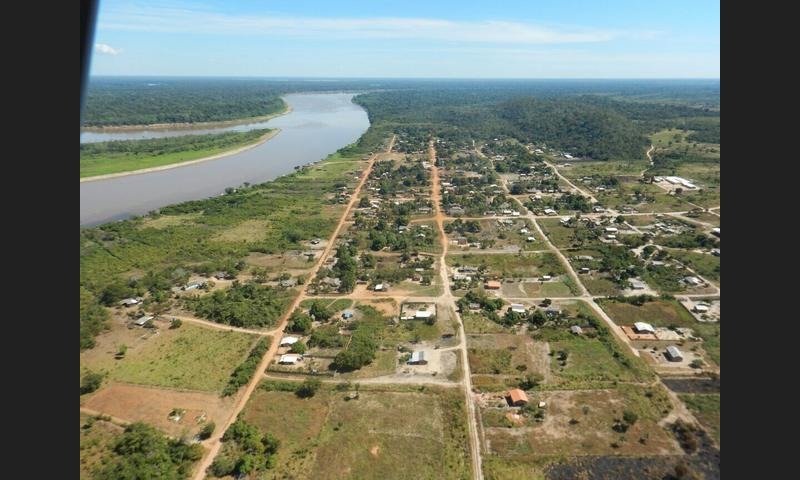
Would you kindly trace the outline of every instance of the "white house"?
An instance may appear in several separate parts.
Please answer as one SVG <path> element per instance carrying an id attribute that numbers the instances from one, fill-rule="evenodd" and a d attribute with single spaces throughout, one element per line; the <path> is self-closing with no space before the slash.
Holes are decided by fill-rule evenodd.
<path id="1" fill-rule="evenodd" d="M 552 276 L 548 275 L 544 275 L 541 277 L 541 281 L 550 281 L 552 278 Z"/>
<path id="2" fill-rule="evenodd" d="M 412 353 L 411 357 L 407 363 L 411 365 L 424 365 L 428 363 L 426 356 L 424 351 L 417 351 Z"/>
<path id="3" fill-rule="evenodd" d="M 139 326 L 143 326 L 149 321 L 153 319 L 154 317 L 150 315 L 145 315 L 136 320 L 135 321 L 134 323 Z"/>
<path id="4" fill-rule="evenodd" d="M 521 313 L 525 314 L 526 310 L 523 304 L 513 303 L 510 306 L 511 311 L 517 313 Z"/>
<path id="5" fill-rule="evenodd" d="M 634 330 L 638 333 L 649 333 L 654 334 L 655 330 L 652 325 L 649 324 L 644 322 L 638 322 L 634 323 Z"/>
<path id="6" fill-rule="evenodd" d="M 294 344 L 300 340 L 296 337 L 291 336 L 287 336 L 282 339 L 280 345 L 282 347 L 286 346 L 290 346 Z"/>
<path id="7" fill-rule="evenodd" d="M 574 325 L 570 327 L 570 331 L 574 334 L 579 335 L 582 333 L 582 329 L 580 326 Z"/>
<path id="8" fill-rule="evenodd" d="M 704 304 L 696 304 L 693 308 L 694 311 L 698 313 L 707 313 L 709 310 L 709 306 Z"/>
<path id="9" fill-rule="evenodd" d="M 605 232 L 608 233 L 616 233 L 618 232 L 618 228 L 614 227 L 605 227 Z"/>
<path id="10" fill-rule="evenodd" d="M 702 284 L 702 282 L 698 277 L 692 276 L 688 276 L 683 279 L 684 283 L 694 286 L 698 286 Z"/>
<path id="11" fill-rule="evenodd" d="M 302 360 L 302 355 L 298 354 L 283 354 L 279 360 L 279 364 L 283 364 L 294 365 Z"/>
<path id="12" fill-rule="evenodd" d="M 425 319 L 433 317 L 433 311 L 425 310 L 417 310 L 415 313 L 414 318 L 419 319 Z"/>
<path id="13" fill-rule="evenodd" d="M 557 211 L 553 209 L 549 208 L 545 208 L 544 211 L 545 215 L 557 215 Z"/>

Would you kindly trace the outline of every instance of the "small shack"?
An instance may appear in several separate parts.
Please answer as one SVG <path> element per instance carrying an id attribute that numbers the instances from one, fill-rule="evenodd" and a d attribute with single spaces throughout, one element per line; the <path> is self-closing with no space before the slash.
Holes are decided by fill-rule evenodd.
<path id="1" fill-rule="evenodd" d="M 507 398 L 509 399 L 509 403 L 513 406 L 522 406 L 528 403 L 529 401 L 527 394 L 523 390 L 519 389 L 513 389 L 508 392 Z"/>
<path id="2" fill-rule="evenodd" d="M 407 363 L 407 364 L 412 365 L 427 365 L 428 362 L 424 351 L 416 351 L 412 353 L 411 357 Z"/>
<path id="3" fill-rule="evenodd" d="M 683 354 L 676 346 L 672 345 L 668 346 L 665 352 L 665 355 L 669 361 L 674 362 L 679 362 L 683 361 Z"/>

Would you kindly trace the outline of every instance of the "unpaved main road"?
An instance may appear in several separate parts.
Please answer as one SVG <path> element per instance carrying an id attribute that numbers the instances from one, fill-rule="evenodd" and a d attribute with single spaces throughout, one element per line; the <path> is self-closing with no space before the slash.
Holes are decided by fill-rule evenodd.
<path id="1" fill-rule="evenodd" d="M 195 471 L 194 480 L 201 480 L 205 478 L 206 472 L 221 448 L 221 438 L 243 409 L 262 377 L 261 373 L 265 371 L 277 352 L 280 342 L 280 333 L 285 327 L 292 312 L 297 308 L 304 297 L 310 282 L 307 282 L 285 313 L 274 332 L 278 332 L 273 339 L 271 346 L 262 359 L 252 378 L 238 400 L 229 418 L 204 444 L 209 449 Z M 308 274 L 308 279 L 313 279 L 332 250 L 335 242 L 344 224 L 348 214 L 355 204 L 363 186 L 369 176 L 379 152 L 370 158 L 361 178 L 334 231 L 329 239 L 323 252 L 312 269 Z M 397 136 L 393 136 L 385 153 L 391 152 Z"/>
<path id="2" fill-rule="evenodd" d="M 439 272 L 444 291 L 441 299 L 443 303 L 451 307 L 458 321 L 460 342 L 456 348 L 460 350 L 464 372 L 464 378 L 463 383 L 467 408 L 473 478 L 477 480 L 483 480 L 482 466 L 478 426 L 472 392 L 471 373 L 467 352 L 467 341 L 462 320 L 457 308 L 454 297 L 451 290 L 445 261 L 449 245 L 443 226 L 444 216 L 441 211 L 441 188 L 438 168 L 436 164 L 436 153 L 432 139 L 428 150 L 431 166 L 431 174 L 432 190 L 431 199 L 433 206 L 442 249 Z"/>

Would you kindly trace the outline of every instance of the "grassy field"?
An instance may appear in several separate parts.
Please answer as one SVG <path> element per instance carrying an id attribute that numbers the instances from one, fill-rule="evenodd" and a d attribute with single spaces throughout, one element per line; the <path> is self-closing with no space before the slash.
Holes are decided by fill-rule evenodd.
<path id="1" fill-rule="evenodd" d="M 179 328 L 174 330 L 165 329 L 134 348 L 129 348 L 123 359 L 114 359 L 116 349 L 103 352 L 85 352 L 81 354 L 81 373 L 88 369 L 96 372 L 108 372 L 107 379 L 138 384 L 218 392 L 226 385 L 229 377 L 238 364 L 245 358 L 256 340 L 256 336 L 242 333 L 208 329 L 185 323 Z"/>
<path id="2" fill-rule="evenodd" d="M 271 392 L 257 391 L 247 404 L 244 413 L 246 420 L 275 435 L 282 442 L 275 468 L 267 472 L 265 478 L 383 478 L 387 479 L 424 478 L 469 479 L 469 472 L 464 400 L 460 392 L 425 388 L 420 391 L 396 391 L 361 388 L 358 399 L 348 401 L 344 398 L 347 392 L 340 392 L 323 387 L 313 398 L 300 400 L 292 392 Z"/>
<path id="3" fill-rule="evenodd" d="M 510 254 L 460 254 L 448 255 L 446 259 L 448 266 L 463 265 L 480 267 L 486 265 L 488 275 L 492 276 L 517 278 L 526 277 L 535 277 L 547 274 L 560 275 L 566 271 L 554 253 L 547 252 L 545 253 L 533 253 L 516 255 Z"/>
<path id="4" fill-rule="evenodd" d="M 158 139 L 105 142 L 82 145 L 80 157 L 80 178 L 117 173 L 181 163 L 207 157 L 257 143 L 271 134 L 272 130 L 262 129 L 245 132 L 231 132 L 203 135 L 191 135 Z"/>
<path id="5" fill-rule="evenodd" d="M 462 321 L 464 322 L 464 329 L 467 334 L 474 333 L 502 333 L 507 331 L 507 329 L 501 325 L 487 318 L 479 312 L 465 312 L 461 314 Z"/>
<path id="6" fill-rule="evenodd" d="M 708 429 L 715 440 L 719 445 L 720 441 L 720 394 L 679 394 L 681 399 L 694 414 L 698 420 Z"/>
<path id="7" fill-rule="evenodd" d="M 336 312 L 353 307 L 353 300 L 343 298 L 337 299 L 321 298 L 319 299 L 310 299 L 304 300 L 300 303 L 300 307 L 305 308 L 310 308 L 313 303 L 317 301 L 320 302 L 330 310 Z"/>
<path id="8" fill-rule="evenodd" d="M 486 428 L 486 437 L 490 447 L 489 458 L 497 456 L 501 459 L 500 468 L 506 462 L 516 465 L 541 465 L 542 461 L 567 455 L 632 455 L 679 454 L 678 449 L 669 434 L 656 423 L 669 411 L 669 401 L 664 392 L 655 388 L 621 385 L 617 389 L 539 392 L 533 393 L 532 402 L 545 401 L 547 405 L 541 421 L 536 421 L 528 415 L 523 416 L 523 425 L 514 428 L 500 427 Z M 638 420 L 623 433 L 618 433 L 612 428 L 626 409 L 638 414 Z M 508 478 L 503 475 L 492 478 Z"/>
<path id="9" fill-rule="evenodd" d="M 111 446 L 119 437 L 125 429 L 110 422 L 89 420 L 91 416 L 81 413 L 80 418 L 81 429 L 80 430 L 80 480 L 88 480 L 94 478 L 93 471 L 102 465 L 102 461 L 111 453 Z"/>
<path id="10" fill-rule="evenodd" d="M 669 253 L 674 257 L 689 267 L 708 280 L 713 281 L 716 285 L 720 286 L 720 257 L 708 254 L 693 252 L 677 249 L 668 249 Z"/>

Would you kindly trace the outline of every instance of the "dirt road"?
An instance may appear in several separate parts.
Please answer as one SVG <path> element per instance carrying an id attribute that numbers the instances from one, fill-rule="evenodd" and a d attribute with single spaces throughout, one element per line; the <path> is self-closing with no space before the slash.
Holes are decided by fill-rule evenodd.
<path id="1" fill-rule="evenodd" d="M 221 448 L 221 438 L 243 409 L 262 377 L 261 372 L 264 372 L 274 357 L 278 349 L 280 341 L 280 336 L 275 334 L 270 348 L 264 356 L 245 390 L 240 396 L 228 420 L 204 443 L 209 449 L 197 468 L 193 476 L 194 480 L 201 480 L 205 478 L 207 469 L 212 463 Z M 338 236 L 344 224 L 348 214 L 355 204 L 363 186 L 369 176 L 379 152 L 371 156 L 361 178 L 334 231 L 329 239 L 323 252 L 312 269 L 308 274 L 308 279 L 313 279 L 334 247 L 335 240 Z M 304 297 L 308 286 L 308 282 L 302 289 L 282 318 L 275 332 L 282 332 L 285 327 L 292 312 L 297 308 Z M 397 137 L 393 136 L 385 153 L 391 152 Z"/>
<path id="2" fill-rule="evenodd" d="M 449 246 L 443 226 L 444 216 L 441 211 L 441 188 L 438 168 L 436 164 L 436 153 L 433 141 L 430 141 L 428 150 L 431 166 L 431 176 L 432 188 L 431 199 L 433 206 L 442 249 L 439 272 L 444 291 L 441 300 L 446 304 L 452 307 L 458 321 L 460 342 L 457 347 L 460 351 L 462 358 L 462 364 L 464 371 L 464 378 L 463 383 L 467 407 L 471 457 L 472 462 L 473 478 L 477 480 L 483 480 L 480 440 L 478 436 L 478 425 L 472 391 L 471 374 L 467 352 L 467 342 L 463 322 L 457 308 L 454 297 L 450 288 L 445 260 Z"/>

